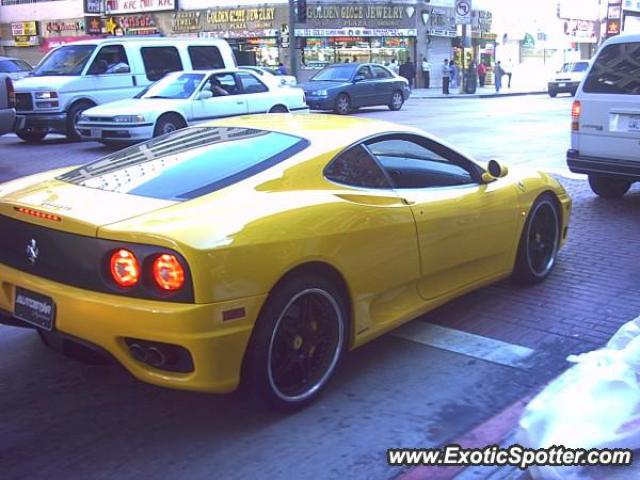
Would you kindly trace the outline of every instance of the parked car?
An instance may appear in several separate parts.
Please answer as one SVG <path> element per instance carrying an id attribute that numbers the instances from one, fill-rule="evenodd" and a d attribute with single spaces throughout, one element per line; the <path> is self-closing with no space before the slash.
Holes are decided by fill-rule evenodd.
<path id="1" fill-rule="evenodd" d="M 88 109 L 80 117 L 77 128 L 83 138 L 106 143 L 132 143 L 168 133 L 194 123 L 217 118 L 254 113 L 279 113 L 309 111 L 301 89 L 284 89 L 276 82 L 246 70 L 214 70 L 216 71 L 172 72 L 151 86 L 138 98 L 116 101 Z"/>
<path id="2" fill-rule="evenodd" d="M 289 75 L 284 75 L 278 72 L 277 69 L 273 68 L 258 66 L 241 66 L 240 69 L 253 71 L 259 75 L 264 77 L 271 78 L 276 82 L 283 86 L 297 86 L 297 80 L 295 76 Z"/>
<path id="3" fill-rule="evenodd" d="M 422 314 L 472 290 L 508 277 L 526 285 L 541 282 L 551 274 L 568 229 L 571 199 L 557 180 L 544 173 L 508 169 L 492 160 L 486 168 L 419 129 L 364 118 L 327 115 L 260 115 L 230 118 L 181 129 L 86 164 L 3 183 L 0 194 L 0 279 L 0 322 L 34 327 L 51 347 L 81 344 L 106 351 L 138 379 L 161 386 L 214 393 L 232 391 L 242 382 L 253 395 L 282 410 L 296 409 L 314 400 L 325 387 L 343 354 Z"/>
<path id="4" fill-rule="evenodd" d="M 573 96 L 576 94 L 579 84 L 585 75 L 589 65 L 589 61 L 580 61 L 574 62 L 565 63 L 562 67 L 548 82 L 548 94 L 552 97 L 556 97 L 558 93 L 569 93 Z"/>
<path id="5" fill-rule="evenodd" d="M 13 82 L 10 76 L 4 73 L 0 73 L 0 136 L 15 130 L 16 124 L 15 99 L 15 94 Z"/>
<path id="6" fill-rule="evenodd" d="M 82 137 L 76 128 L 77 121 L 84 110 L 100 104 L 133 97 L 150 84 L 160 79 L 169 72 L 184 70 L 198 70 L 235 67 L 235 59 L 232 51 L 226 41 L 219 39 L 204 39 L 136 38 L 127 37 L 81 41 L 61 46 L 51 51 L 36 67 L 31 76 L 16 83 L 16 109 L 19 115 L 25 119 L 25 127 L 15 133 L 26 142 L 39 142 L 50 132 L 62 133 L 72 140 L 78 140 Z"/>
<path id="7" fill-rule="evenodd" d="M 11 57 L 0 56 L 0 73 L 6 73 L 10 76 L 13 81 L 15 81 L 28 76 L 34 68 L 23 60 Z"/>
<path id="8" fill-rule="evenodd" d="M 640 34 L 614 36 L 607 40 L 599 50 L 578 90 L 572 109 L 571 148 L 567 153 L 567 162 L 571 172 L 587 174 L 592 191 L 601 197 L 614 198 L 623 196 L 634 182 L 640 181 L 640 78 L 637 73 L 640 69 Z"/>
<path id="9" fill-rule="evenodd" d="M 369 106 L 386 105 L 392 110 L 400 110 L 405 102 L 409 97 L 411 92 L 408 81 L 394 73 L 385 66 L 374 64 L 345 63 L 327 66 L 302 85 L 306 95 L 307 102 L 310 108 L 316 110 L 332 110 L 339 114 L 347 114 L 357 108 Z"/>

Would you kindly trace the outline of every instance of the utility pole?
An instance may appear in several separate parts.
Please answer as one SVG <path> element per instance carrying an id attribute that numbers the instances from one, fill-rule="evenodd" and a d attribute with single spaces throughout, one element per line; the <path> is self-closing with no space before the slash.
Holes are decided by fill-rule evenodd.
<path id="1" fill-rule="evenodd" d="M 296 4 L 296 0 L 288 0 L 289 8 L 289 56 L 290 74 L 297 78 L 298 68 L 298 61 L 296 47 L 296 39 L 295 30 L 297 17 Z"/>

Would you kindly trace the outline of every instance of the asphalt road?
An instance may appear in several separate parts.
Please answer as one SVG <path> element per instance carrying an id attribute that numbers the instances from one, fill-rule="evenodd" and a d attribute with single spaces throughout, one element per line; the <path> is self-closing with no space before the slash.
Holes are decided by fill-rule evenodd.
<path id="1" fill-rule="evenodd" d="M 640 313 L 637 282 L 640 277 L 640 226 L 637 221 L 640 193 L 637 187 L 623 201 L 608 203 L 593 197 L 582 180 L 563 179 L 576 200 L 570 240 L 551 278 L 540 286 L 522 290 L 505 281 L 464 297 L 415 321 L 417 326 L 436 325 L 524 347 L 531 353 L 526 362 L 508 365 L 489 361 L 480 353 L 442 345 L 437 348 L 415 339 L 389 334 L 348 355 L 321 401 L 296 414 L 283 416 L 258 410 L 239 395 L 213 396 L 165 390 L 137 382 L 117 366 L 86 365 L 47 350 L 32 331 L 0 326 L 0 479 L 70 478 L 89 479 L 187 478 L 192 479 L 395 479 L 404 469 L 386 465 L 386 448 L 436 446 L 454 439 L 542 385 L 565 367 L 564 356 L 599 346 L 621 324 Z M 492 99 L 412 100 L 398 113 L 380 109 L 357 114 L 423 127 L 483 161 L 494 158 L 512 165 L 526 165 L 565 174 L 564 156 L 568 143 L 570 99 L 535 96 Z M 0 138 L 0 181 L 56 167 L 87 162 L 109 151 L 101 146 L 50 139 L 44 145 L 28 146 L 9 136 Z"/>

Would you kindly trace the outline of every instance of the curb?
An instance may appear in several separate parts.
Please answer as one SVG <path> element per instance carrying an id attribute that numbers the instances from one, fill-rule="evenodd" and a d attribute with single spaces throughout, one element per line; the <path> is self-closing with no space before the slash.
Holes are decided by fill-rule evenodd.
<path id="1" fill-rule="evenodd" d="M 410 98 L 417 99 L 446 99 L 469 98 L 485 98 L 508 97 L 520 96 L 533 95 L 545 95 L 549 93 L 546 91 L 531 91 L 529 92 L 516 92 L 498 93 L 476 94 L 465 94 L 443 95 L 426 96 L 416 95 L 417 96 L 411 95 Z"/>
<path id="2" fill-rule="evenodd" d="M 480 448 L 492 445 L 501 444 L 515 428 L 519 418 L 529 401 L 534 397 L 536 393 L 532 393 L 518 400 L 484 422 L 454 440 L 446 443 L 460 445 L 465 448 Z M 395 480 L 452 480 L 468 467 L 464 466 L 415 466 L 396 477 Z"/>

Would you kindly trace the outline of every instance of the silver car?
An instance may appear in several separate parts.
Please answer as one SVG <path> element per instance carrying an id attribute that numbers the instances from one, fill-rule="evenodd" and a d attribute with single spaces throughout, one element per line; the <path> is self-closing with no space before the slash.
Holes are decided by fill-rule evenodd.
<path id="1" fill-rule="evenodd" d="M 13 81 L 19 80 L 29 75 L 34 68 L 26 62 L 17 58 L 0 56 L 0 73 L 5 73 L 9 75 Z"/>

